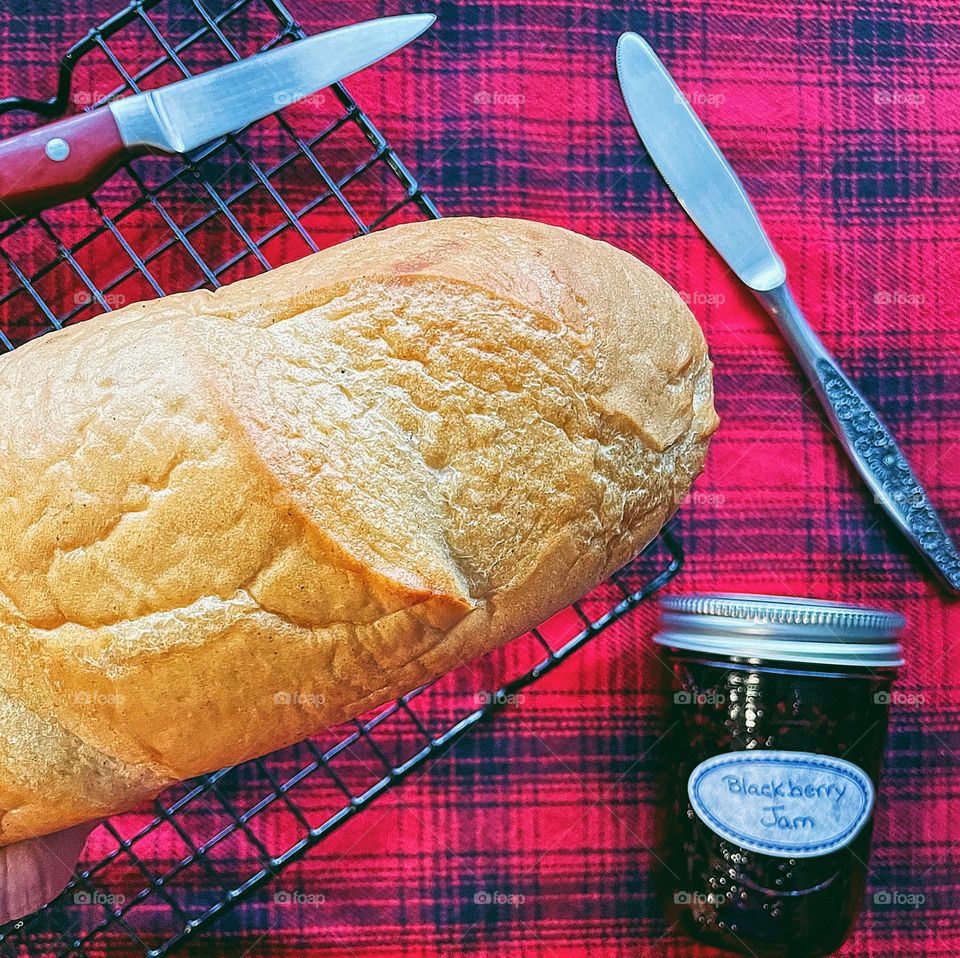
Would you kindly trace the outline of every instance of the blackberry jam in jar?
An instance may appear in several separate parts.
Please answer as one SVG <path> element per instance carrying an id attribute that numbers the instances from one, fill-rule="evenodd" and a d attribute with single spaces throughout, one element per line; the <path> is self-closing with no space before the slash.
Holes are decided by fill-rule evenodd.
<path id="1" fill-rule="evenodd" d="M 875 801 L 885 741 L 891 684 L 902 661 L 898 639 L 905 620 L 895 613 L 819 601 L 756 595 L 704 595 L 663 598 L 661 628 L 654 640 L 662 646 L 668 702 L 664 737 L 658 746 L 661 825 L 658 889 L 670 922 L 679 922 L 689 935 L 713 945 L 758 956 L 816 956 L 829 954 L 842 944 L 856 920 L 864 891 Z"/>

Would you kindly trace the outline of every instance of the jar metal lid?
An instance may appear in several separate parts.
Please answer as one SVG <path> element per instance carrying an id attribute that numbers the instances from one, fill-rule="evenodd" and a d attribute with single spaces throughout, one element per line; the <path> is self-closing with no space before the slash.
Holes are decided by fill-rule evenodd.
<path id="1" fill-rule="evenodd" d="M 701 594 L 682 596 L 668 596 L 661 599 L 661 630 L 654 638 L 659 644 L 675 648 L 749 659 L 774 660 L 832 665 L 837 667 L 888 668 L 903 665 L 902 652 L 898 639 L 905 624 L 904 616 L 890 611 L 825 601 L 772 595 Z"/>

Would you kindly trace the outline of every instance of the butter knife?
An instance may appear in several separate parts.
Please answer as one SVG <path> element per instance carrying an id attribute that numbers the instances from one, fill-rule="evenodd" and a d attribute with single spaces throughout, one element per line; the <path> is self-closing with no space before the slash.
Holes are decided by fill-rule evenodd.
<path id="1" fill-rule="evenodd" d="M 960 556 L 929 498 L 892 435 L 807 322 L 787 284 L 785 266 L 769 240 L 741 182 L 654 51 L 638 33 L 624 33 L 617 45 L 617 71 L 628 112 L 653 162 L 691 219 L 736 275 L 751 290 L 776 323 L 822 403 L 837 438 L 875 498 L 949 591 L 960 595 Z"/>

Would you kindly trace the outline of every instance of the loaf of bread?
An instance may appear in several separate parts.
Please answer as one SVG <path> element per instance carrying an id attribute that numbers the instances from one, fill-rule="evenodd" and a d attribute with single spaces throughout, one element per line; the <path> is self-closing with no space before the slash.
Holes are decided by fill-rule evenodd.
<path id="1" fill-rule="evenodd" d="M 644 547 L 679 504 L 701 467 L 715 425 L 711 370 L 700 328 L 678 295 L 650 269 L 625 252 L 561 229 L 517 220 L 463 218 L 400 226 L 353 241 L 215 292 L 199 291 L 134 305 L 29 343 L 0 360 L 0 845 L 134 807 L 171 783 L 283 747 L 406 692 L 531 628 L 590 589 Z"/>

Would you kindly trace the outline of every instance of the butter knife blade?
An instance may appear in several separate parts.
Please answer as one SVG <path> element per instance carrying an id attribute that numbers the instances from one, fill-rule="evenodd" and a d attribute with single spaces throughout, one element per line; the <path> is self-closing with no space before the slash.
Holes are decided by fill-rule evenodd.
<path id="1" fill-rule="evenodd" d="M 635 33 L 625 33 L 617 45 L 617 68 L 622 92 L 632 120 L 652 160 L 686 212 L 745 285 L 758 290 L 770 289 L 783 283 L 786 277 L 784 266 L 766 234 L 741 182 L 654 51 L 641 36 Z"/>

